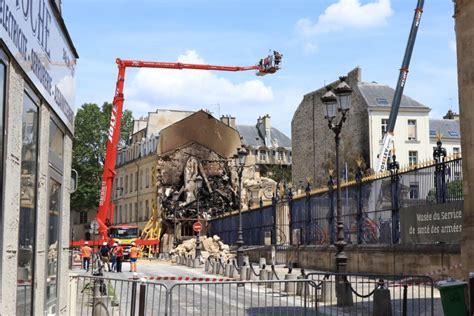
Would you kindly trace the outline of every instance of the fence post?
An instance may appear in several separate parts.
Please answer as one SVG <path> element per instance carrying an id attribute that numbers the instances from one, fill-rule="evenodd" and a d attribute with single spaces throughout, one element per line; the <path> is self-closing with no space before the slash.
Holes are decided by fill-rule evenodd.
<path id="1" fill-rule="evenodd" d="M 309 182 L 309 180 L 305 189 L 306 197 L 306 216 L 305 235 L 304 233 L 305 239 L 305 244 L 309 246 L 311 239 L 311 231 L 310 227 L 311 223 L 311 204 L 310 206 L 311 198 L 311 186 Z"/>
<path id="2" fill-rule="evenodd" d="M 334 216 L 334 182 L 332 172 L 332 170 L 330 170 L 329 175 L 328 185 L 329 191 L 328 193 L 329 197 L 329 213 L 327 217 L 328 218 L 328 222 L 330 237 L 330 244 L 333 245 L 334 243 L 335 237 Z"/>
<path id="3" fill-rule="evenodd" d="M 293 239 L 293 211 L 292 213 L 293 205 L 293 193 L 291 188 L 288 188 L 287 192 L 286 193 L 286 199 L 288 204 L 289 222 L 288 224 L 289 228 L 289 237 L 290 245 L 294 245 L 295 243 L 295 241 Z M 300 243 L 300 239 L 298 242 L 298 247 Z"/>
<path id="4" fill-rule="evenodd" d="M 363 232 L 363 204 L 362 187 L 363 189 L 362 182 L 363 174 L 361 166 L 362 162 L 362 160 L 358 160 L 357 162 L 358 168 L 357 166 L 357 171 L 355 175 L 356 184 L 357 186 L 357 242 L 358 244 L 362 244 L 363 238 L 362 240 Z"/>
<path id="5" fill-rule="evenodd" d="M 436 165 L 435 172 L 435 177 L 436 199 L 437 203 L 446 203 L 446 186 L 445 167 L 446 169 L 445 163 L 445 159 L 447 155 L 446 148 L 442 147 L 441 136 L 439 133 L 437 136 L 438 140 L 437 141 L 437 147 L 434 148 L 433 153 L 433 157 L 435 161 Z"/>
<path id="6" fill-rule="evenodd" d="M 277 189 L 275 194 L 273 194 L 272 199 L 272 208 L 273 216 L 272 241 L 272 245 L 277 245 L 277 210 L 276 210 L 278 199 L 278 189 Z"/>
<path id="7" fill-rule="evenodd" d="M 139 304 L 139 316 L 143 316 L 145 315 L 145 311 L 146 291 L 146 284 L 142 283 L 140 285 Z"/>
<path id="8" fill-rule="evenodd" d="M 399 164 L 396 160 L 396 156 L 394 150 L 393 152 L 392 159 L 388 158 L 388 169 L 391 175 L 391 195 L 392 217 L 392 244 L 398 244 L 400 237 L 400 217 L 399 208 L 400 192 L 399 187 L 400 177 L 398 173 L 399 171 Z"/>

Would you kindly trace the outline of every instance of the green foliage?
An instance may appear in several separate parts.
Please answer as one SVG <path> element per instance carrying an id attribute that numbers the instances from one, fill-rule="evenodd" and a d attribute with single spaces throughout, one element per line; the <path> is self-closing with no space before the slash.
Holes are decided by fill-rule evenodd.
<path id="1" fill-rule="evenodd" d="M 79 172 L 78 190 L 71 196 L 71 209 L 76 211 L 94 209 L 98 208 L 99 197 L 103 167 L 105 156 L 105 149 L 112 105 L 111 103 L 105 102 L 101 108 L 96 104 L 92 103 L 84 103 L 77 112 L 75 119 L 75 138 L 73 144 L 73 157 L 72 168 Z M 124 144 L 131 134 L 133 126 L 133 117 L 131 111 L 125 110 L 122 115 L 121 128 L 120 143 Z"/>
<path id="2" fill-rule="evenodd" d="M 448 197 L 453 198 L 461 198 L 463 195 L 463 185 L 462 180 L 453 180 L 447 184 Z"/>
<path id="3" fill-rule="evenodd" d="M 277 182 L 279 182 L 283 181 L 287 183 L 291 182 L 292 178 L 291 171 L 291 167 L 285 167 L 278 165 L 272 165 L 268 166 L 263 166 L 261 170 L 262 177 L 263 176 L 267 177 Z"/>

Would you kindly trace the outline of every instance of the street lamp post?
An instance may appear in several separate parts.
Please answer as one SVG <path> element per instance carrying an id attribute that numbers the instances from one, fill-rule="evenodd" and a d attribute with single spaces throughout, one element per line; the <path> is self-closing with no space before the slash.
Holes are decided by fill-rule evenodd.
<path id="1" fill-rule="evenodd" d="M 240 268 L 243 264 L 243 257 L 244 253 L 243 248 L 244 242 L 243 238 L 242 221 L 242 205 L 241 201 L 242 185 L 242 175 L 245 163 L 246 157 L 249 153 L 243 148 L 239 148 L 237 155 L 234 156 L 237 168 L 238 174 L 238 183 L 239 187 L 238 196 L 239 218 L 238 232 L 236 244 L 237 244 L 237 263 Z"/>
<path id="2" fill-rule="evenodd" d="M 196 191 L 197 211 L 197 222 L 199 222 L 200 207 L 199 202 L 199 194 L 202 187 L 203 182 L 203 178 L 199 175 L 198 175 L 195 180 L 196 187 Z M 200 232 L 201 231 L 197 232 L 196 247 L 195 258 L 200 258 L 201 256 L 201 252 L 202 248 L 200 240 Z"/>
<path id="3" fill-rule="evenodd" d="M 177 217 L 177 211 L 179 204 L 178 206 L 178 201 L 180 194 L 180 193 L 176 191 L 172 193 L 172 198 L 174 209 L 174 221 L 173 240 L 173 246 L 175 249 L 178 245 L 177 234 L 176 235 L 177 225 L 177 221 L 176 223 Z"/>
<path id="4" fill-rule="evenodd" d="M 342 217 L 341 202 L 340 172 L 339 167 L 339 154 L 340 134 L 342 130 L 343 123 L 345 122 L 347 113 L 350 110 L 352 89 L 345 81 L 347 77 L 340 77 L 340 82 L 333 92 L 329 87 L 327 92 L 320 98 L 326 108 L 326 117 L 329 129 L 333 131 L 335 135 L 336 155 L 336 205 L 337 227 L 337 239 L 335 245 L 337 249 L 336 258 L 336 271 L 338 274 L 336 288 L 337 302 L 338 306 L 347 306 L 352 305 L 352 294 L 350 289 L 350 285 L 346 282 L 346 278 L 343 274 L 347 272 L 347 257 L 344 251 L 346 243 L 344 239 L 344 226 Z M 341 115 L 337 119 L 338 111 Z"/>

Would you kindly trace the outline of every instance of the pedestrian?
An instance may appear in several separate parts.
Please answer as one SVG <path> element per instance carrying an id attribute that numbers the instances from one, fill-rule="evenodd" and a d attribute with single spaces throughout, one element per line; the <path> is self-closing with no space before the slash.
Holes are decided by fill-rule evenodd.
<path id="1" fill-rule="evenodd" d="M 114 243 L 112 249 L 111 247 L 110 252 L 112 267 L 111 265 L 112 271 L 110 272 L 116 272 L 117 270 L 116 259 L 115 248 L 116 248 L 118 244 L 116 243 Z"/>
<path id="2" fill-rule="evenodd" d="M 131 243 L 130 256 L 130 272 L 137 272 L 137 266 L 138 252 L 139 250 L 135 242 L 133 242 Z"/>
<path id="3" fill-rule="evenodd" d="M 90 263 L 90 258 L 92 253 L 92 249 L 88 246 L 88 241 L 85 241 L 84 245 L 81 249 L 81 254 L 83 261 L 83 269 L 85 269 L 88 273 L 89 269 Z"/>
<path id="4" fill-rule="evenodd" d="M 122 271 L 122 264 L 124 252 L 123 248 L 120 241 L 118 241 L 118 243 L 115 249 L 116 261 L 116 269 L 118 273 L 121 273 Z"/>
<path id="5" fill-rule="evenodd" d="M 108 271 L 109 273 L 111 270 L 109 257 L 110 249 L 107 243 L 108 242 L 104 242 L 99 250 L 99 251 L 101 259 L 105 267 L 105 265 L 107 265 Z"/>

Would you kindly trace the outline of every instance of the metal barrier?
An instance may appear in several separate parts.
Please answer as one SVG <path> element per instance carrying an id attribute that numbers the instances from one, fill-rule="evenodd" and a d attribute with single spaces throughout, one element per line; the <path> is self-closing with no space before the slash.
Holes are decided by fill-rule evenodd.
<path id="1" fill-rule="evenodd" d="M 181 283 L 173 285 L 170 289 L 170 315 L 282 315 L 315 315 L 316 311 L 316 304 L 315 297 L 310 297 L 311 288 L 315 289 L 316 284 L 312 281 L 308 280 L 295 280 L 290 282 L 286 281 L 250 281 L 240 282 L 236 281 L 217 283 Z M 291 295 L 285 292 L 286 284 L 291 283 L 296 285 L 301 284 L 305 292 L 302 296 Z M 271 285 L 270 288 L 263 285 Z"/>
<path id="2" fill-rule="evenodd" d="M 91 315 L 95 316 L 122 315 L 156 315 L 167 315 L 167 308 L 168 290 L 165 284 L 154 282 L 144 282 L 140 280 L 130 280 L 109 278 L 88 276 L 72 276 L 70 287 L 71 292 L 70 315 Z"/>
<path id="3" fill-rule="evenodd" d="M 389 275 L 361 274 L 350 273 L 342 274 L 330 272 L 323 272 L 319 273 L 310 273 L 305 275 L 306 279 L 313 280 L 316 284 L 316 294 L 318 305 L 318 311 L 324 315 L 401 315 L 405 316 L 410 315 L 434 315 L 434 282 L 429 276 L 411 276 Z M 350 290 L 350 298 L 344 302 L 338 301 L 336 288 L 338 287 L 337 280 Z"/>
<path id="4" fill-rule="evenodd" d="M 163 283 L 147 280 L 131 280 L 86 276 L 72 276 L 70 284 L 70 315 L 90 315 L 94 316 L 123 315 L 188 315 L 192 314 L 223 315 L 314 315 L 316 311 L 316 286 L 315 282 L 305 279 L 286 281 L 265 280 L 259 281 L 245 281 L 209 282 Z M 303 290 L 297 295 L 287 292 L 287 288 L 299 288 Z"/>

